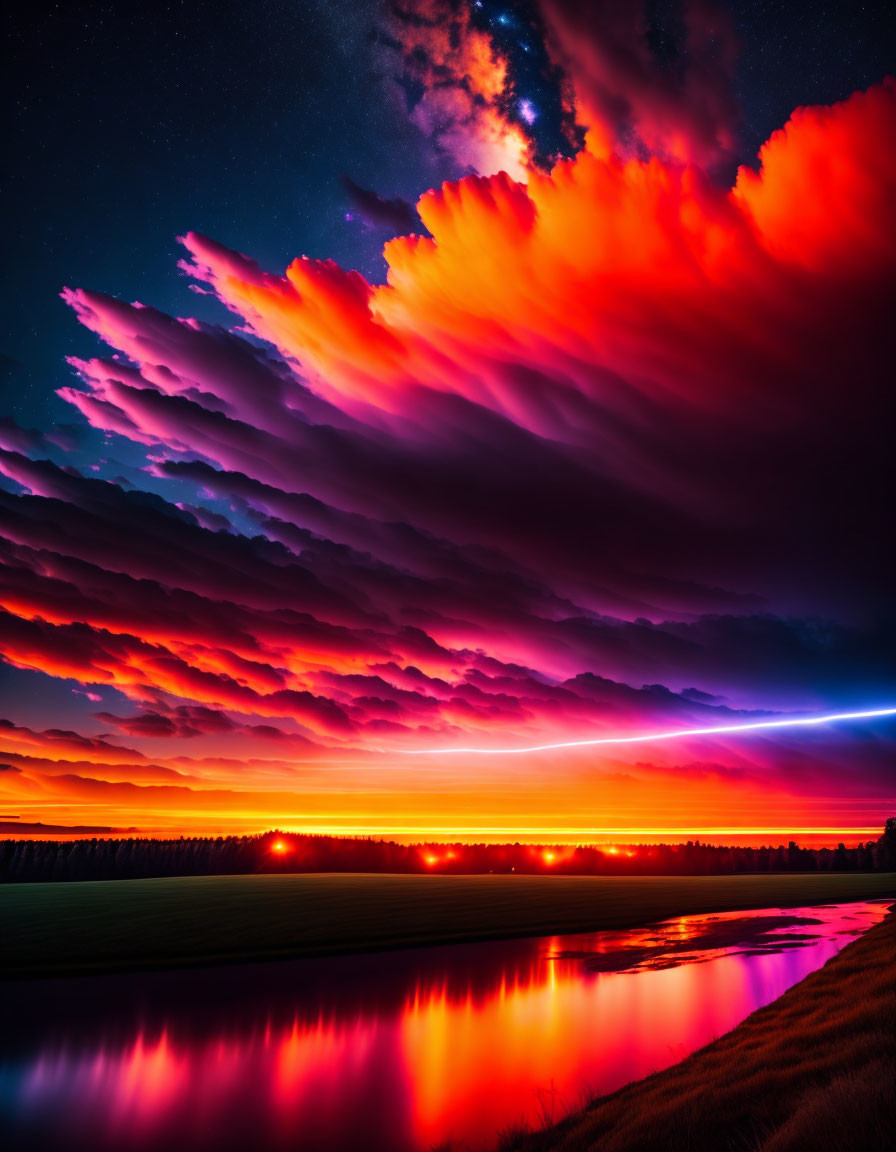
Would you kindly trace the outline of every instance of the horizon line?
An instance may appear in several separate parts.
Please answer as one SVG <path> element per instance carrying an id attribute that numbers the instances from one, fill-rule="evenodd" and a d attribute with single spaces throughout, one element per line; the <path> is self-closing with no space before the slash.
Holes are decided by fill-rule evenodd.
<path id="1" fill-rule="evenodd" d="M 527 840 L 538 837 L 537 843 L 551 843 L 551 837 L 574 838 L 580 844 L 598 843 L 611 844 L 646 836 L 643 844 L 669 843 L 672 838 L 697 839 L 701 838 L 776 837 L 792 838 L 818 836 L 847 838 L 883 835 L 883 825 L 842 827 L 767 827 L 763 828 L 723 827 L 624 828 L 614 827 L 572 828 L 540 828 L 505 826 L 460 826 L 438 829 L 416 826 L 399 829 L 336 826 L 316 827 L 271 824 L 260 830 L 239 832 L 210 829 L 195 830 L 173 829 L 110 828 L 100 836 L 89 836 L 61 826 L 50 826 L 57 836 L 71 836 L 75 838 L 140 839 L 214 838 L 219 835 L 249 837 L 276 834 L 354 839 L 375 838 L 384 840 L 418 838 L 425 843 L 451 842 L 452 837 L 483 837 L 487 843 L 509 843 L 506 839 L 492 841 L 490 837 L 524 836 Z M 0 841 L 14 838 L 0 835 Z"/>

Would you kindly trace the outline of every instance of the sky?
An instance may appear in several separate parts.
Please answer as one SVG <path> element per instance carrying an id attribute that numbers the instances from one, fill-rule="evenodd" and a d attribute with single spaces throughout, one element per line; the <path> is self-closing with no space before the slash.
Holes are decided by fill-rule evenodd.
<path id="1" fill-rule="evenodd" d="M 892 23 L 884 5 L 526 2 L 309 3 L 31 6 L 17 14 L 7 96 L 14 113 L 4 190 L 7 230 L 0 425 L 0 820 L 180 833 L 286 829 L 482 839 L 866 839 L 896 810 L 896 716 L 864 716 L 816 725 L 702 731 L 896 708 L 890 450 L 896 103 Z"/>

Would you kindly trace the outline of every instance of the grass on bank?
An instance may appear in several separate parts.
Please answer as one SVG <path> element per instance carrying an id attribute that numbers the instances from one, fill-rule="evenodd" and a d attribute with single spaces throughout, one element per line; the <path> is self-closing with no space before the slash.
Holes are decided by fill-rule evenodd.
<path id="1" fill-rule="evenodd" d="M 896 1146 L 896 913 L 889 917 L 771 1004 L 758 1011 L 725 1036 L 675 1066 L 599 1100 L 557 1126 L 532 1135 L 504 1138 L 503 1152 L 779 1152 L 883 1152 Z"/>
<path id="2" fill-rule="evenodd" d="M 307 874 L 169 878 L 100 882 L 11 884 L 0 886 L 0 976 L 51 976 L 127 968 L 158 968 L 258 960 L 630 927 L 680 915 L 768 907 L 784 907 L 896 896 L 896 874 L 846 873 L 670 877 L 421 876 L 417 875 Z"/>

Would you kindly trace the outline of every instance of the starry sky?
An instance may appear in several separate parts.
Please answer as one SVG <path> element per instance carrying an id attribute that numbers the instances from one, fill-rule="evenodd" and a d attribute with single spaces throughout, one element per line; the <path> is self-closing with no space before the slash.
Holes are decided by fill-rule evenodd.
<path id="1" fill-rule="evenodd" d="M 893 24 L 885 5 L 525 2 L 307 3 L 27 6 L 16 15 L 6 98 L 14 113 L 5 182 L 7 233 L 0 408 L 0 759 L 3 815 L 58 823 L 217 831 L 266 827 L 568 837 L 785 829 L 861 838 L 895 803 L 892 721 L 496 757 L 458 753 L 890 706 L 896 702 L 888 502 L 886 299 L 893 275 Z"/>

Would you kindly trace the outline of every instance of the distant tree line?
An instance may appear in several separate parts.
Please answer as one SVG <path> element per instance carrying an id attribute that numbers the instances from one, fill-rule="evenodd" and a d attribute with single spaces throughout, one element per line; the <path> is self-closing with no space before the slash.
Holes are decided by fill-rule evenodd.
<path id="1" fill-rule="evenodd" d="M 679 844 L 650 844 L 613 847 L 513 844 L 428 843 L 405 845 L 385 840 L 269 832 L 253 836 L 107 839 L 85 838 L 66 841 L 0 840 L 0 882 L 76 881 L 281 872 L 353 872 L 462 874 L 499 873 L 587 875 L 687 875 L 784 872 L 896 871 L 896 817 L 889 819 L 881 838 L 849 848 L 802 848 L 791 840 L 788 845 L 762 847 L 714 846 L 696 841 Z"/>

